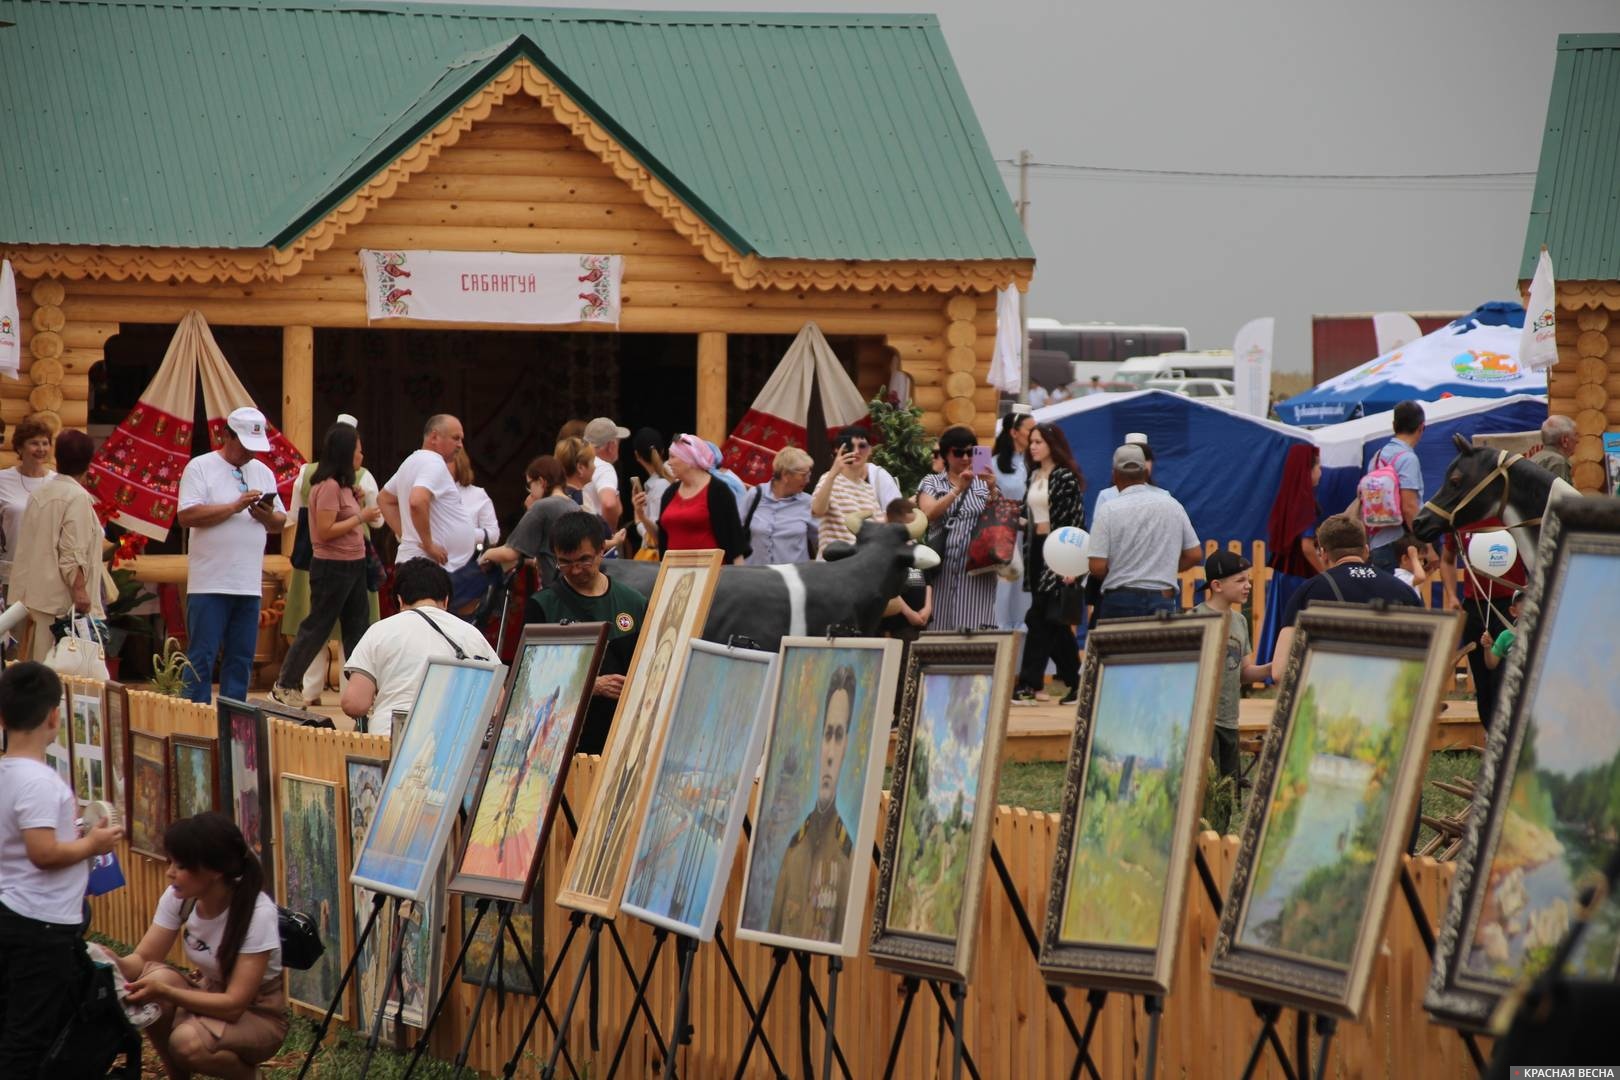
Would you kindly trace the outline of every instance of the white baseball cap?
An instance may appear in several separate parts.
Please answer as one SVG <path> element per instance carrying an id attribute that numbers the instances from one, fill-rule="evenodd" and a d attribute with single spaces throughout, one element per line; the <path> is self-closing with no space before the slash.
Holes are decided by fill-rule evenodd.
<path id="1" fill-rule="evenodd" d="M 344 413 L 338 415 L 336 419 L 336 423 L 344 424 L 357 429 L 358 427 L 358 422 L 356 418 L 350 414 Z"/>
<path id="2" fill-rule="evenodd" d="M 227 418 L 227 425 L 235 434 L 246 449 L 257 452 L 267 452 L 272 448 L 267 435 L 267 422 L 261 411 L 252 407 L 242 407 L 231 412 Z"/>

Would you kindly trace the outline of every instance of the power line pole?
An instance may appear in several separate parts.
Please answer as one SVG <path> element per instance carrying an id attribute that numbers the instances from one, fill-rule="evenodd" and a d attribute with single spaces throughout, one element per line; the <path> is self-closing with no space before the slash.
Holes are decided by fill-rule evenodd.
<path id="1" fill-rule="evenodd" d="M 1030 373 L 1030 355 L 1027 325 L 1027 294 L 1020 298 L 1020 346 L 1021 354 L 1020 401 L 1027 402 L 1029 397 Z M 1016 210 L 1027 238 L 1029 201 L 1028 192 L 1028 171 L 1034 157 L 1028 149 L 1021 149 L 1018 156 L 1018 195 Z"/>

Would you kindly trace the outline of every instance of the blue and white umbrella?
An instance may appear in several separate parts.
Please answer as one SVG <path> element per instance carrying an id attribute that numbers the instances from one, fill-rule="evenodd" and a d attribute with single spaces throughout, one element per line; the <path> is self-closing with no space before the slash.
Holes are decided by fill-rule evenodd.
<path id="1" fill-rule="evenodd" d="M 1287 423 L 1315 428 L 1389 410 L 1402 400 L 1434 401 L 1446 397 L 1498 398 L 1522 394 L 1547 394 L 1546 371 L 1523 368 L 1518 357 L 1524 309 L 1516 303 L 1491 302 L 1431 333 L 1277 405 L 1278 415 Z"/>

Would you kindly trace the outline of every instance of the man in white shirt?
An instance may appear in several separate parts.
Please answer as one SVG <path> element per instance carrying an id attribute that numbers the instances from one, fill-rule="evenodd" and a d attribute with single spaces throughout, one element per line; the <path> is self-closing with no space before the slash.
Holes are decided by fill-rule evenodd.
<path id="1" fill-rule="evenodd" d="M 593 477 L 585 493 L 585 508 L 603 518 L 610 534 L 617 530 L 622 513 L 622 507 L 615 464 L 619 457 L 620 440 L 630 438 L 630 431 L 606 417 L 598 417 L 587 423 L 583 437 L 593 447 L 595 454 Z"/>
<path id="2" fill-rule="evenodd" d="M 444 413 L 431 416 L 424 427 L 422 448 L 410 454 L 379 492 L 377 501 L 390 528 L 401 538 L 395 565 L 424 556 L 453 573 L 472 560 L 476 541 L 474 528 L 465 511 L 458 488 L 447 464 L 463 444 L 463 426 L 457 418 Z"/>
<path id="3" fill-rule="evenodd" d="M 185 697 L 205 705 L 211 701 L 211 677 L 218 659 L 221 695 L 245 701 L 257 641 L 266 533 L 279 533 L 285 523 L 285 509 L 278 494 L 275 475 L 253 454 L 270 450 L 265 418 L 258 409 L 244 406 L 228 416 L 219 449 L 189 461 L 180 481 L 177 519 L 180 526 L 189 529 L 187 618 L 188 658 L 193 670 L 186 675 Z"/>
<path id="4" fill-rule="evenodd" d="M 394 590 L 402 611 L 370 626 L 346 661 L 341 706 L 346 714 L 357 719 L 370 714 L 369 732 L 391 736 L 393 712 L 410 710 L 430 656 L 455 657 L 458 648 L 467 659 L 493 659 L 494 651 L 480 632 L 445 609 L 451 592 L 450 574 L 431 560 L 421 557 L 397 564 Z"/>
<path id="5" fill-rule="evenodd" d="M 1102 580 L 1098 619 L 1148 617 L 1160 611 L 1176 612 L 1180 571 L 1196 566 L 1203 558 L 1200 542 L 1183 507 L 1171 496 L 1146 484 L 1147 462 L 1139 444 L 1120 445 L 1113 457 L 1113 480 L 1120 494 L 1096 514 L 1087 548 L 1091 578 Z"/>

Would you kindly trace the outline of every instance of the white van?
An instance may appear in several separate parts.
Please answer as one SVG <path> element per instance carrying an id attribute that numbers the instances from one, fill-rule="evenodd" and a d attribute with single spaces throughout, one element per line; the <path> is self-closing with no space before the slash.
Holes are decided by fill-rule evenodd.
<path id="1" fill-rule="evenodd" d="M 1125 361 L 1114 374 L 1113 380 L 1143 386 L 1150 380 L 1173 378 L 1198 378 L 1230 380 L 1234 379 L 1234 362 L 1230 349 L 1162 353 L 1154 356 L 1136 358 Z"/>

